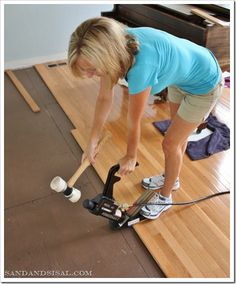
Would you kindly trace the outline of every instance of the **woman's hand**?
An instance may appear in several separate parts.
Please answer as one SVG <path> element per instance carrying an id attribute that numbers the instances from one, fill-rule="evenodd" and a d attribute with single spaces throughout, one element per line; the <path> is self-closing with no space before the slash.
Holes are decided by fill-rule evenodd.
<path id="1" fill-rule="evenodd" d="M 122 176 L 132 172 L 135 170 L 136 162 L 137 161 L 136 157 L 131 157 L 126 155 L 126 157 L 125 155 L 122 159 L 121 158 L 119 162 L 120 168 L 118 172 L 118 174 Z"/>
<path id="2" fill-rule="evenodd" d="M 86 158 L 88 159 L 91 164 L 94 164 L 95 162 L 96 157 L 98 153 L 98 142 L 92 141 L 90 141 L 89 144 L 88 144 L 86 149 L 82 156 L 81 163 L 83 163 Z"/>

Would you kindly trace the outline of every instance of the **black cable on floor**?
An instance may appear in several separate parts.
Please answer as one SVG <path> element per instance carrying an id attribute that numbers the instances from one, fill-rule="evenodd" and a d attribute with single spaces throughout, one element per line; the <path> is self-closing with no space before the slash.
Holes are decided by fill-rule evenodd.
<path id="1" fill-rule="evenodd" d="M 202 201 L 208 199 L 221 195 L 228 194 L 231 192 L 229 191 L 222 191 L 224 192 L 220 192 L 209 195 L 195 200 L 183 202 L 165 203 L 135 203 L 128 208 L 133 207 L 139 206 L 154 205 L 161 205 L 165 206 L 170 205 L 187 205 L 197 203 Z"/>

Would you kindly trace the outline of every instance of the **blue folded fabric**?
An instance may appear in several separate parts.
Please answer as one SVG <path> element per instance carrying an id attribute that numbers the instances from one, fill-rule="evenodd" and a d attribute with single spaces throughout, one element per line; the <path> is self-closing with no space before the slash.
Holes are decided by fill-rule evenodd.
<path id="1" fill-rule="evenodd" d="M 207 126 L 213 133 L 208 136 L 197 141 L 189 141 L 187 145 L 186 152 L 191 159 L 192 160 L 198 160 L 206 158 L 218 152 L 226 150 L 230 148 L 230 129 L 224 124 L 218 121 L 216 117 L 210 114 L 207 120 Z M 163 120 L 165 121 L 154 122 L 153 125 L 164 135 L 168 128 L 171 122 L 170 120 Z"/>

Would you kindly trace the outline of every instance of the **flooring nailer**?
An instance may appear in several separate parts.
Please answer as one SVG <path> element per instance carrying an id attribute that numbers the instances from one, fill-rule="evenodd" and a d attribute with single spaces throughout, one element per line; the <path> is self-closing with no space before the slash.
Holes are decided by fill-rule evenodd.
<path id="1" fill-rule="evenodd" d="M 115 175 L 119 169 L 119 163 L 110 168 L 106 181 L 103 192 L 92 199 L 88 199 L 84 200 L 83 205 L 88 210 L 93 214 L 102 216 L 110 220 L 110 223 L 113 228 L 119 228 L 123 226 L 131 226 L 136 223 L 146 219 L 146 218 L 139 214 L 140 210 L 143 206 L 142 204 L 146 202 L 153 196 L 154 192 L 150 190 L 145 191 L 135 203 L 134 205 L 130 206 L 126 204 L 119 204 L 114 200 L 113 195 L 113 185 L 121 179 L 120 177 Z M 140 205 L 135 206 L 139 203 Z"/>
<path id="2" fill-rule="evenodd" d="M 84 208 L 88 209 L 90 213 L 107 218 L 110 222 L 111 227 L 114 228 L 129 227 L 137 223 L 146 219 L 145 217 L 140 214 L 141 208 L 147 204 L 152 205 L 157 205 L 156 203 L 152 203 L 148 202 L 156 192 L 152 190 L 145 190 L 143 194 L 137 199 L 135 203 L 131 205 L 125 204 L 120 204 L 114 199 L 113 194 L 113 185 L 119 181 L 122 178 L 116 175 L 119 169 L 119 164 L 118 164 L 111 167 L 108 174 L 104 187 L 103 192 L 99 194 L 95 197 L 91 199 L 87 199 L 83 201 Z M 65 196 L 72 202 L 76 202 L 80 199 L 81 195 L 80 191 L 73 187 L 75 183 L 79 177 L 83 172 L 90 164 L 88 160 L 86 159 L 77 170 L 67 183 L 61 177 L 55 177 L 52 181 L 50 185 L 52 189 L 58 192 L 63 192 Z M 222 192 L 218 192 L 198 199 L 185 202 L 172 203 L 164 204 L 167 205 L 187 205 L 192 204 L 217 196 L 225 194 L 230 193 L 230 191 L 224 191 Z M 109 138 L 109 134 L 103 138 L 99 144 L 99 148 Z"/>

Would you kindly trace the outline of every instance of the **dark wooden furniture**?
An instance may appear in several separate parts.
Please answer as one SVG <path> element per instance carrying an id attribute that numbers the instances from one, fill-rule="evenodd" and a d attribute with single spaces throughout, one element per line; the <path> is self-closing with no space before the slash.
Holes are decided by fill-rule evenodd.
<path id="1" fill-rule="evenodd" d="M 143 26 L 148 26 L 163 30 L 179 37 L 185 38 L 210 49 L 216 56 L 223 71 L 229 70 L 230 59 L 229 40 L 230 35 L 229 31 L 230 27 L 222 27 L 211 22 L 199 16 L 192 13 L 191 10 L 197 8 L 207 12 L 208 14 L 226 22 L 230 22 L 230 9 L 225 5 L 201 4 L 196 5 L 182 4 L 167 4 L 163 5 L 151 4 L 115 4 L 113 10 L 109 12 L 102 12 L 102 16 L 111 17 L 132 27 Z"/>

